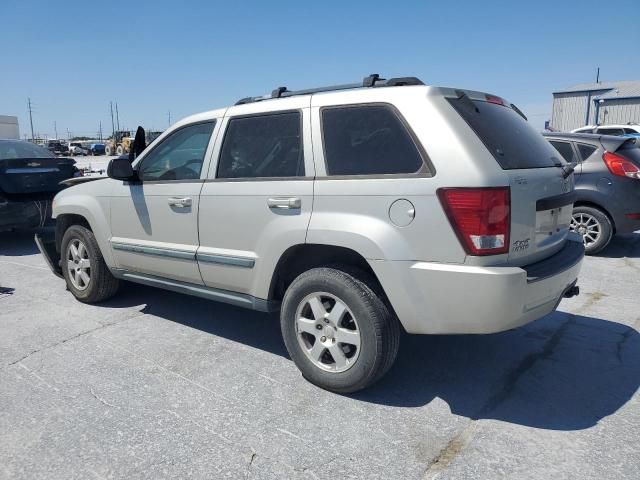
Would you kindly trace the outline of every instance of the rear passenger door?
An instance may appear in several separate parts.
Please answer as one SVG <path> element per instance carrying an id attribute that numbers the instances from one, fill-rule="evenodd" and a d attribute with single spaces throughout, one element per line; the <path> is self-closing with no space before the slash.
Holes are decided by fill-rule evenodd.
<path id="1" fill-rule="evenodd" d="M 267 298 L 272 273 L 281 255 L 291 246 L 304 243 L 313 204 L 313 181 L 314 174 L 309 123 L 309 97 L 293 97 L 232 107 L 227 112 L 214 151 L 212 164 L 200 197 L 199 224 L 200 246 L 197 253 L 197 260 L 205 285 L 213 288 L 248 294 L 260 298 Z"/>
<path id="2" fill-rule="evenodd" d="M 581 174 L 581 163 L 572 142 L 559 140 L 549 140 L 549 142 L 561 155 L 565 161 L 575 166 L 575 174 Z"/>

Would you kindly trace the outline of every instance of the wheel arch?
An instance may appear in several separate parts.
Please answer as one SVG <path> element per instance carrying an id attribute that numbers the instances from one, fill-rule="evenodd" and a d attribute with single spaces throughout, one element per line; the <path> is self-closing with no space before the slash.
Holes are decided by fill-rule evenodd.
<path id="1" fill-rule="evenodd" d="M 332 266 L 343 266 L 350 273 L 361 273 L 368 278 L 371 288 L 378 289 L 380 293 L 384 293 L 380 283 L 372 268 L 364 257 L 354 250 L 345 247 L 333 245 L 304 243 L 291 246 L 281 255 L 272 274 L 268 296 L 269 300 L 281 300 L 286 290 L 296 277 L 305 271 L 314 268 Z"/>
<path id="2" fill-rule="evenodd" d="M 612 226 L 614 235 L 616 232 L 616 225 L 613 217 L 609 211 L 599 203 L 589 200 L 585 200 L 581 199 L 574 202 L 573 208 L 580 207 L 588 207 L 596 209 L 600 211 L 607 216 Z"/>

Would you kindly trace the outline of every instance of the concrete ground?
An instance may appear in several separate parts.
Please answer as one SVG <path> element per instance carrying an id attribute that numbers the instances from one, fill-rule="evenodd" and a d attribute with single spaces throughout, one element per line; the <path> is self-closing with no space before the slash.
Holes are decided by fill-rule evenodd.
<path id="1" fill-rule="evenodd" d="M 396 365 L 378 385 L 356 395 L 344 396 L 325 392 L 306 382 L 286 354 L 275 317 L 126 283 L 118 297 L 97 307 L 75 301 L 37 253 L 29 234 L 0 234 L 0 420 L 0 479 L 217 478 L 516 479 L 640 479 L 640 338 L 639 334 L 640 234 L 617 237 L 605 255 L 586 259 L 580 280 L 581 296 L 562 302 L 559 311 L 525 327 L 506 333 L 482 336 L 405 336 Z"/>

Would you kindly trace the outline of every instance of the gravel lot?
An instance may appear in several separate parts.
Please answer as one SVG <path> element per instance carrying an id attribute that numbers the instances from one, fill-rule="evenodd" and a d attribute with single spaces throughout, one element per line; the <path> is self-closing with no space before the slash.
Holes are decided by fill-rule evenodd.
<path id="1" fill-rule="evenodd" d="M 230 478 L 533 479 L 640 479 L 640 338 L 639 334 L 640 233 L 616 238 L 604 256 L 586 259 L 579 283 L 583 294 L 560 304 L 560 311 L 518 330 L 488 336 L 404 336 L 398 361 L 383 381 L 366 391 L 349 397 L 328 393 L 305 382 L 286 354 L 275 317 L 126 283 L 117 298 L 97 307 L 75 302 L 60 279 L 53 276 L 34 247 L 31 234 L 0 234 L 0 373 L 0 479 L 169 478 Z"/>

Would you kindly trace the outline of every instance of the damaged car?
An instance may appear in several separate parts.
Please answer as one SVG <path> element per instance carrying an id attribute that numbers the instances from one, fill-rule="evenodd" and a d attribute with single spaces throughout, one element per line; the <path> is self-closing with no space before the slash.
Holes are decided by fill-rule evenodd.
<path id="1" fill-rule="evenodd" d="M 61 182 L 70 178 L 82 176 L 82 172 L 76 167 L 75 162 L 72 158 L 57 157 L 48 150 L 44 148 L 26 141 L 16 140 L 0 140 L 0 231 L 43 226 L 51 215 L 51 201 L 55 195 L 65 187 Z"/>

